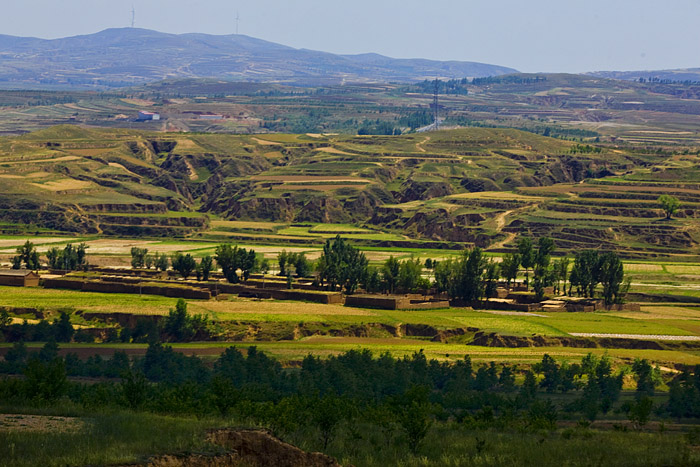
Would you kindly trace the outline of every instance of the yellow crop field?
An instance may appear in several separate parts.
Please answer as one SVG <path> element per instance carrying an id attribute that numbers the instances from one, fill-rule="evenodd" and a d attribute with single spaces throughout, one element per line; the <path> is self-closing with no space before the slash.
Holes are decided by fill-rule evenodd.
<path id="1" fill-rule="evenodd" d="M 659 273 L 663 272 L 663 268 L 661 265 L 651 264 L 638 264 L 634 263 L 630 264 L 624 264 L 625 271 L 632 272 L 659 272 Z"/>
<path id="2" fill-rule="evenodd" d="M 665 267 L 667 271 L 672 274 L 700 274 L 700 266 L 694 265 L 695 266 L 683 265 L 669 265 Z"/>
<path id="3" fill-rule="evenodd" d="M 377 313 L 370 310 L 341 306 L 343 305 L 332 305 L 297 302 L 266 301 L 264 302 L 247 300 L 237 300 L 233 301 L 215 301 L 190 303 L 190 310 L 195 313 L 199 310 L 205 310 L 209 312 L 220 313 L 267 315 L 327 315 L 350 316 L 377 316 Z"/>

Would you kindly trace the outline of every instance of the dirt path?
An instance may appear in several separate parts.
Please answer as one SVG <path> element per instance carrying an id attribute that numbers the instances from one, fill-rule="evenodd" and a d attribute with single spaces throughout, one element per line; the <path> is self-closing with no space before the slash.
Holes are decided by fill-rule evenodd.
<path id="1" fill-rule="evenodd" d="M 199 179 L 199 177 L 196 171 L 192 165 L 189 161 L 185 160 L 185 162 L 189 172 L 189 178 L 191 181 L 195 181 Z"/>
<path id="2" fill-rule="evenodd" d="M 427 143 L 431 140 L 431 137 L 430 136 L 426 136 L 424 140 L 418 143 L 416 143 L 416 149 L 421 152 L 424 153 L 428 152 L 422 146 Z"/>
<path id="3" fill-rule="evenodd" d="M 511 210 L 503 212 L 494 218 L 495 224 L 495 228 L 497 232 L 501 232 L 506 225 L 506 220 L 508 216 L 512 214 L 516 210 Z M 489 249 L 501 249 L 505 247 L 505 244 L 514 241 L 516 237 L 516 233 L 507 233 L 506 238 L 490 246 Z"/>
<path id="4" fill-rule="evenodd" d="M 506 211 L 499 215 L 495 218 L 496 226 L 496 230 L 500 232 L 505 227 L 506 223 L 506 218 L 514 212 L 514 210 L 508 210 L 510 211 Z"/>
<path id="5" fill-rule="evenodd" d="M 495 223 L 495 231 L 500 233 L 507 224 L 507 218 L 515 213 L 523 212 L 524 211 L 537 209 L 540 204 L 533 204 L 535 205 L 530 205 L 519 208 L 506 211 L 496 216 L 493 220 Z M 509 243 L 515 240 L 517 235 L 514 233 L 507 233 L 506 238 L 488 247 L 487 250 L 497 249 L 501 249 L 505 247 L 505 244 Z"/>

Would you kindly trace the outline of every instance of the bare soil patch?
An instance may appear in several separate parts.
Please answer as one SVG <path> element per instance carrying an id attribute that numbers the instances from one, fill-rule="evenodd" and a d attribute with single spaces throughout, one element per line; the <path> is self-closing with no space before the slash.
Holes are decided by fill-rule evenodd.
<path id="1" fill-rule="evenodd" d="M 47 190 L 55 192 L 62 191 L 79 190 L 83 190 L 95 187 L 96 186 L 92 182 L 73 179 L 63 179 L 59 180 L 51 181 L 44 183 L 31 183 L 31 185 Z"/>
<path id="2" fill-rule="evenodd" d="M 134 247 L 147 248 L 150 252 L 173 253 L 171 252 L 193 250 L 203 248 L 207 246 L 199 243 L 185 244 L 165 244 L 155 241 L 132 240 L 102 239 L 88 242 L 86 244 L 89 248 L 88 252 L 90 255 L 97 254 L 130 254 L 131 248 Z"/>
<path id="3" fill-rule="evenodd" d="M 46 416 L 15 414 L 0 414 L 0 432 L 34 431 L 43 432 L 76 432 L 81 430 L 85 426 L 85 422 L 79 418 L 69 417 Z"/>
<path id="4" fill-rule="evenodd" d="M 259 138 L 253 137 L 254 138 L 250 138 L 260 145 L 267 146 L 282 146 L 282 143 L 275 142 L 264 140 Z"/>
<path id="5" fill-rule="evenodd" d="M 18 246 L 24 244 L 28 240 L 36 245 L 40 244 L 55 243 L 65 242 L 71 240 L 69 238 L 61 237 L 18 237 L 11 239 L 0 239 L 0 248 L 14 246 Z"/>
<path id="6" fill-rule="evenodd" d="M 341 150 L 333 147 L 323 147 L 321 148 L 317 148 L 317 150 L 323 152 L 332 154 L 345 155 L 354 155 L 354 154 L 347 152 Z"/>

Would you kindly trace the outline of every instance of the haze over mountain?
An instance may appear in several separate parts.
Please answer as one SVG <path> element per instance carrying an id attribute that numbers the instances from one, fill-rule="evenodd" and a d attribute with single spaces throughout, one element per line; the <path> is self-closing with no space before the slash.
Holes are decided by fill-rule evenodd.
<path id="1" fill-rule="evenodd" d="M 387 81 L 410 82 L 438 77 L 446 78 L 481 77 L 513 73 L 514 69 L 481 63 L 452 61 L 446 62 L 417 59 L 395 59 L 375 54 L 341 55 L 293 48 L 243 35 L 216 36 L 203 34 L 168 34 L 144 29 L 125 28 L 105 30 L 95 34 L 51 40 L 0 35 L 0 88 L 25 88 L 68 87 L 77 88 L 129 86 L 169 78 L 219 78 L 233 80 L 280 82 L 296 84 L 323 84 L 327 83 Z"/>

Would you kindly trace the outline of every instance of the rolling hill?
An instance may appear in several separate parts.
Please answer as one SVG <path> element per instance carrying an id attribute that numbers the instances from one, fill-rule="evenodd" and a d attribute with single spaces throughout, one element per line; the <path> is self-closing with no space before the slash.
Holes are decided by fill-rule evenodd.
<path id="1" fill-rule="evenodd" d="M 549 235 L 564 249 L 615 248 L 628 255 L 688 255 L 700 242 L 697 218 L 700 211 L 697 154 L 660 154 L 582 145 L 511 129 L 478 128 L 396 136 L 359 136 L 304 134 L 237 135 L 140 132 L 131 130 L 89 129 L 66 125 L 0 141 L 0 232 L 6 234 L 46 229 L 87 234 L 145 237 L 205 237 L 226 241 L 301 243 L 309 242 L 291 231 L 282 235 L 228 229 L 228 221 L 268 222 L 303 227 L 318 224 L 351 225 L 378 233 L 369 245 L 444 248 L 461 248 L 474 244 L 498 250 L 511 247 L 516 234 Z M 660 194 L 671 192 L 681 199 L 682 207 L 675 219 L 666 222 L 656 200 Z"/>
<path id="2" fill-rule="evenodd" d="M 510 68 L 471 62 L 444 62 L 416 59 L 394 59 L 374 54 L 343 55 L 293 48 L 242 35 L 169 34 L 137 28 L 106 29 L 95 34 L 48 40 L 0 35 L 0 88 L 11 89 L 84 88 L 99 88 L 122 87 L 170 78 L 215 78 L 264 82 L 280 82 L 296 84 L 325 84 L 345 82 L 410 82 L 438 76 L 446 78 L 481 77 L 515 72 Z"/>

